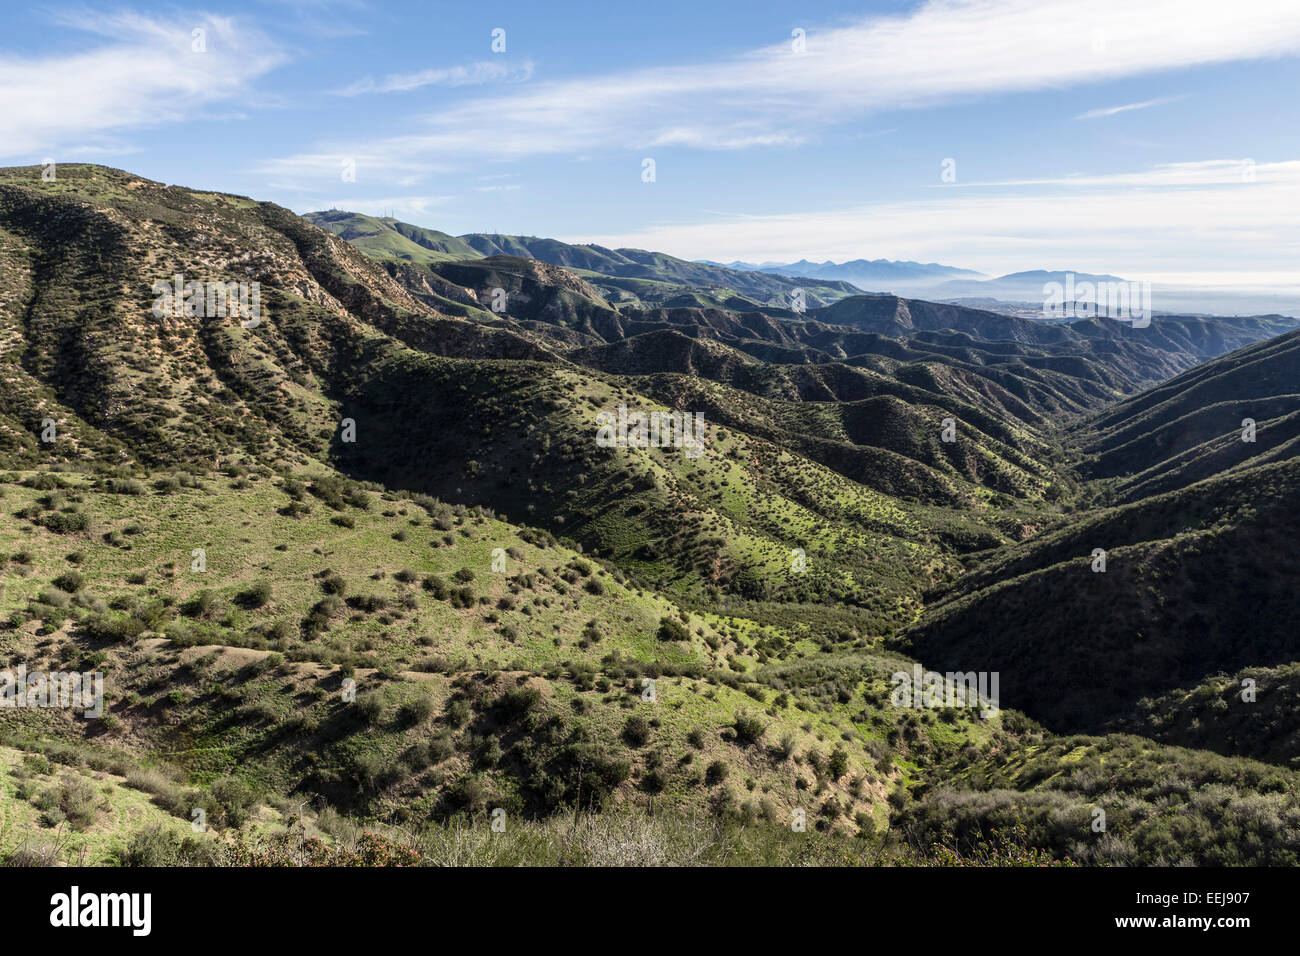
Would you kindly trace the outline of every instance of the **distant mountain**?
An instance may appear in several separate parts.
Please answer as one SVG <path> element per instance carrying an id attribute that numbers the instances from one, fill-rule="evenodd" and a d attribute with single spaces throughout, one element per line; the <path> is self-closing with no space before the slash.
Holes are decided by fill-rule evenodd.
<path id="1" fill-rule="evenodd" d="M 1077 343 L 1088 340 L 1103 340 L 1148 346 L 1166 357 L 1177 357 L 1178 371 L 1267 337 L 1293 330 L 1298 322 L 1278 315 L 1208 319 L 1200 316 L 1159 316 L 1149 326 L 1138 328 L 1103 317 L 1051 324 L 985 310 L 887 295 L 866 295 L 847 298 L 808 314 L 818 320 L 888 336 L 904 336 L 922 332 L 959 332 L 981 341 L 1044 344 Z M 1116 345 L 1105 345 L 1113 362 L 1117 362 Z M 1167 367 L 1163 378 L 1174 373 L 1175 367 Z"/>
<path id="2" fill-rule="evenodd" d="M 1042 301 L 1045 295 L 1044 287 L 1051 283 L 1056 282 L 1064 286 L 1068 276 L 1073 275 L 1073 283 L 1121 282 L 1125 280 L 1120 277 L 1108 274 L 1096 274 L 1063 270 L 1033 270 L 1008 274 L 990 279 L 954 279 L 935 286 L 932 291 L 933 296 L 944 299 L 962 297 L 989 297 L 1003 300 L 1035 302 Z"/>
<path id="3" fill-rule="evenodd" d="M 346 240 L 374 258 L 403 260 L 423 264 L 504 256 L 536 260 L 576 272 L 594 283 L 612 303 L 655 303 L 683 292 L 681 285 L 715 294 L 717 301 L 727 301 L 737 294 L 752 301 L 754 307 L 790 307 L 794 291 L 802 288 L 807 308 L 815 308 L 862 291 L 845 280 L 829 279 L 796 281 L 796 277 L 735 269 L 680 259 L 666 254 L 634 249 L 611 249 L 591 244 L 572 244 L 549 238 L 496 234 L 467 234 L 459 237 L 388 218 L 376 218 L 343 210 L 307 213 L 302 217 Z"/>
<path id="4" fill-rule="evenodd" d="M 918 294 L 948 280 L 987 278 L 984 273 L 940 264 L 881 259 L 873 260 L 859 259 L 838 263 L 829 260 L 818 263 L 805 259 L 792 263 L 766 262 L 759 265 L 740 261 L 725 264 L 727 268 L 788 276 L 844 281 L 851 283 L 864 291 L 878 291 L 902 294 Z"/>
<path id="5" fill-rule="evenodd" d="M 1300 293 L 1284 290 L 1248 290 L 1182 285 L 1151 282 L 1149 307 L 1153 313 L 1234 316 L 1261 315 L 1265 314 L 1300 316 Z M 1073 284 L 1107 282 L 1140 281 L 1140 278 L 1059 270 L 1032 270 L 981 280 L 966 278 L 944 281 L 930 287 L 925 294 L 929 298 L 966 305 L 984 304 L 995 308 L 996 304 L 1042 304 L 1047 297 L 1046 286 L 1055 282 L 1067 288 L 1067 277 L 1073 276 Z"/>

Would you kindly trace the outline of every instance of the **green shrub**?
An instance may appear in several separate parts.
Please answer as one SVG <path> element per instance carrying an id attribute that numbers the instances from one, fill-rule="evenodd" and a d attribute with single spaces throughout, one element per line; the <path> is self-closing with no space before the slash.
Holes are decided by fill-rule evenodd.
<path id="1" fill-rule="evenodd" d="M 357 696 L 353 704 L 354 711 L 363 722 L 373 725 L 380 721 L 386 708 L 386 700 L 381 691 L 369 691 Z"/>
<path id="2" fill-rule="evenodd" d="M 417 725 L 425 722 L 434 714 L 435 704 L 433 698 L 426 693 L 420 693 L 414 699 L 404 702 L 399 709 L 399 719 L 406 725 Z"/>
<path id="3" fill-rule="evenodd" d="M 42 517 L 41 523 L 52 532 L 60 534 L 66 534 L 86 531 L 90 524 L 89 518 L 86 514 L 79 512 L 49 512 Z"/>
<path id="4" fill-rule="evenodd" d="M 760 741 L 766 729 L 766 725 L 757 715 L 741 713 L 737 715 L 733 725 L 738 742 L 745 744 L 753 744 Z"/>
<path id="5" fill-rule="evenodd" d="M 147 489 L 143 482 L 133 478 L 110 478 L 105 481 L 104 487 L 106 491 L 112 494 L 131 495 L 144 495 Z"/>
<path id="6" fill-rule="evenodd" d="M 259 582 L 237 595 L 237 600 L 244 608 L 254 609 L 263 607 L 272 599 L 272 585 L 268 582 Z"/>
<path id="7" fill-rule="evenodd" d="M 164 867 L 214 865 L 216 861 L 211 847 L 193 837 L 187 836 L 183 838 L 158 824 L 134 833 L 126 847 L 117 854 L 120 865 L 130 867 Z"/>
<path id="8" fill-rule="evenodd" d="M 68 571 L 55 578 L 53 582 L 54 586 L 68 593 L 74 593 L 78 591 L 83 587 L 85 580 L 83 575 L 75 571 Z"/>
<path id="9" fill-rule="evenodd" d="M 80 626 L 82 632 L 93 641 L 117 643 L 122 642 L 131 642 L 145 631 L 145 624 L 133 617 L 100 613 L 92 615 L 84 620 Z"/>
<path id="10" fill-rule="evenodd" d="M 533 710 L 540 701 L 541 695 L 539 691 L 531 687 L 515 687 L 508 690 L 495 702 L 498 709 L 506 721 L 514 721 L 523 717 Z"/>
<path id="11" fill-rule="evenodd" d="M 685 641 L 689 639 L 689 630 L 676 618 L 666 616 L 661 618 L 657 634 L 659 640 L 667 642 L 676 641 Z"/>
<path id="12" fill-rule="evenodd" d="M 651 730 L 649 722 L 642 716 L 634 715 L 627 720 L 622 733 L 623 738 L 630 746 L 637 747 L 643 746 L 649 741 Z"/>

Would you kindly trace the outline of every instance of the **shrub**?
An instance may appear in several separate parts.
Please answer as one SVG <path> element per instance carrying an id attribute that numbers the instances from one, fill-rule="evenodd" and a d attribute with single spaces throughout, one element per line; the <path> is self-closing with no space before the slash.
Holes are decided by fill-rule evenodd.
<path id="1" fill-rule="evenodd" d="M 368 613 L 372 613 L 383 610 L 387 607 L 388 603 L 387 599 L 380 595 L 358 595 L 348 600 L 348 604 L 357 609 Z"/>
<path id="2" fill-rule="evenodd" d="M 432 738 L 427 745 L 428 757 L 432 763 L 440 763 L 449 759 L 455 755 L 455 747 L 451 738 L 444 734 Z"/>
<path id="3" fill-rule="evenodd" d="M 447 720 L 451 727 L 458 728 L 464 726 L 469 720 L 472 714 L 472 709 L 470 703 L 461 697 L 449 703 L 445 713 Z"/>
<path id="4" fill-rule="evenodd" d="M 106 491 L 113 494 L 132 495 L 143 495 L 147 489 L 143 482 L 133 478 L 111 478 L 106 481 L 104 486 Z"/>
<path id="5" fill-rule="evenodd" d="M 413 699 L 405 702 L 399 707 L 399 718 L 405 725 L 415 725 L 423 723 L 431 717 L 435 709 L 435 705 L 432 697 L 425 693 L 421 693 Z"/>
<path id="6" fill-rule="evenodd" d="M 363 722 L 373 725 L 381 719 L 385 709 L 386 702 L 382 693 L 377 691 L 369 691 L 356 697 L 354 704 L 355 712 Z"/>
<path id="7" fill-rule="evenodd" d="M 53 801 L 62 815 L 75 830 L 82 831 L 89 828 L 94 822 L 100 800 L 94 788 L 86 781 L 73 776 L 62 780 L 53 796 Z"/>
<path id="8" fill-rule="evenodd" d="M 103 642 L 131 642 L 146 629 L 144 623 L 136 618 L 101 613 L 92 615 L 82 622 L 80 630 L 92 640 Z"/>
<path id="9" fill-rule="evenodd" d="M 487 739 L 480 749 L 477 758 L 479 765 L 486 768 L 491 768 L 498 765 L 504 753 L 497 739 L 493 737 Z"/>
<path id="10" fill-rule="evenodd" d="M 465 777 L 452 786 L 447 793 L 447 802 L 453 809 L 469 813 L 477 813 L 485 809 L 487 804 L 487 791 L 480 779 L 476 777 Z"/>
<path id="11" fill-rule="evenodd" d="M 780 747 L 780 752 L 783 760 L 788 761 L 794 757 L 797 749 L 797 743 L 794 737 L 790 733 L 782 736 Z"/>
<path id="12" fill-rule="evenodd" d="M 612 757 L 601 748 L 593 744 L 573 744 L 566 748 L 557 761 L 567 783 L 565 796 L 585 809 L 601 809 L 619 786 L 631 776 L 631 765 L 629 761 Z"/>
<path id="13" fill-rule="evenodd" d="M 836 747 L 830 756 L 827 765 L 830 776 L 832 780 L 837 780 L 844 775 L 848 768 L 849 760 L 847 752 L 841 747 Z"/>
<path id="14" fill-rule="evenodd" d="M 529 687 L 515 687 L 506 691 L 498 700 L 496 705 L 505 719 L 512 721 L 517 720 L 525 716 L 535 708 L 539 702 L 541 695 L 537 689 Z"/>
<path id="15" fill-rule="evenodd" d="M 264 607 L 272 598 L 272 585 L 268 582 L 259 582 L 238 595 L 237 600 L 243 607 L 252 609 Z"/>
<path id="16" fill-rule="evenodd" d="M 138 832 L 132 836 L 126 848 L 118 852 L 119 865 L 130 867 L 153 867 L 199 865 L 213 865 L 215 862 L 211 848 L 192 837 L 187 836 L 183 838 L 159 825 L 154 825 Z"/>
<path id="17" fill-rule="evenodd" d="M 41 522 L 46 528 L 55 533 L 64 534 L 86 531 L 89 527 L 89 519 L 86 514 L 79 512 L 51 512 L 44 515 Z"/>
<path id="18" fill-rule="evenodd" d="M 54 608 L 67 608 L 71 600 L 71 595 L 65 591 L 55 587 L 43 589 L 39 595 L 39 602 Z"/>
<path id="19" fill-rule="evenodd" d="M 751 714 L 738 714 L 733 725 L 738 741 L 745 744 L 757 743 L 762 737 L 766 729 L 766 725 L 758 716 Z"/>
<path id="20" fill-rule="evenodd" d="M 73 571 L 68 571 L 54 579 L 53 583 L 55 587 L 71 594 L 80 590 L 84 584 L 84 577 L 79 572 Z"/>
<path id="21" fill-rule="evenodd" d="M 628 719 L 623 730 L 623 738 L 630 746 L 637 747 L 643 746 L 649 741 L 651 730 L 649 722 L 643 717 L 636 714 Z"/>
<path id="22" fill-rule="evenodd" d="M 659 768 L 653 768 L 645 774 L 642 780 L 642 788 L 647 792 L 653 794 L 661 793 L 667 787 L 667 779 L 663 771 Z"/>
<path id="23" fill-rule="evenodd" d="M 181 607 L 182 613 L 189 617 L 202 618 L 207 618 L 213 615 L 217 606 L 218 600 L 215 594 L 207 589 L 202 589 L 194 595 Z"/>
<path id="24" fill-rule="evenodd" d="M 689 639 L 689 631 L 678 619 L 666 616 L 661 618 L 657 634 L 659 640 L 667 642 L 674 641 L 685 641 Z"/>
<path id="25" fill-rule="evenodd" d="M 248 817 L 248 812 L 255 802 L 254 794 L 247 784 L 235 777 L 227 776 L 214 781 L 209 790 L 208 810 L 210 816 L 227 826 L 241 827 Z"/>

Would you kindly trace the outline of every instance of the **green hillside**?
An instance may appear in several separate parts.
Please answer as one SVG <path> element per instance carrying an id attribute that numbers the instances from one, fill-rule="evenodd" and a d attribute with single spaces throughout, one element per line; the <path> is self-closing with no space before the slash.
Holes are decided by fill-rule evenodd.
<path id="1" fill-rule="evenodd" d="M 8 667 L 104 675 L 104 715 L 89 720 L 65 707 L 13 707 L 0 724 L 0 859 L 20 863 L 730 862 L 776 864 L 1292 863 L 1300 787 L 1284 705 L 1295 659 L 1291 495 L 1300 476 L 1286 440 L 1290 335 L 1213 357 L 1279 330 L 1271 319 L 1175 320 L 1142 337 L 1106 321 L 1054 326 L 825 285 L 803 314 L 783 307 L 795 279 L 529 237 L 461 236 L 336 211 L 301 217 L 271 203 L 155 183 L 117 169 L 73 164 L 45 183 L 35 167 L 0 169 L 0 646 Z M 959 693 L 934 707 L 899 705 L 895 685 L 915 667 L 1000 673 L 999 706 L 987 711 Z M 1213 396 L 1261 422 L 1257 454 L 1232 458 L 1213 419 L 1144 455 L 1140 436 L 1164 433 Z M 690 422 L 690 441 L 612 441 L 600 427 L 630 410 Z M 212 311 L 214 285 L 258 283 L 258 321 Z M 1223 674 L 1256 674 L 1269 703 L 1257 718 L 1232 711 Z M 178 276 L 207 290 L 163 305 Z M 507 838 L 485 844 L 495 812 L 510 820 Z M 1262 386 L 1235 396 L 1241 363 Z M 1106 574 L 1090 571 L 1092 548 L 1108 549 Z M 1232 720 L 1204 727 L 1225 701 Z"/>

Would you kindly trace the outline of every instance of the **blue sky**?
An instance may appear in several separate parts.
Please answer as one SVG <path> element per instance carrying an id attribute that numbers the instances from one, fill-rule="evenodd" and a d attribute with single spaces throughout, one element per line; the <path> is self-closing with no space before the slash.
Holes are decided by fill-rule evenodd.
<path id="1" fill-rule="evenodd" d="M 983 0 L 856 3 L 437 3 L 301 0 L 190 8 L 177 4 L 11 6 L 0 46 L 0 162 L 90 161 L 119 166 L 153 179 L 269 199 L 300 212 L 334 206 L 399 218 L 453 233 L 497 231 L 656 249 L 689 258 L 762 260 L 892 258 L 938 261 L 995 274 L 1031 268 L 1067 268 L 1149 279 L 1264 288 L 1300 287 L 1300 55 L 1300 3 L 1290 0 Z M 491 48 L 496 28 L 505 30 L 505 51 Z M 654 182 L 642 181 L 646 158 L 655 162 Z"/>

